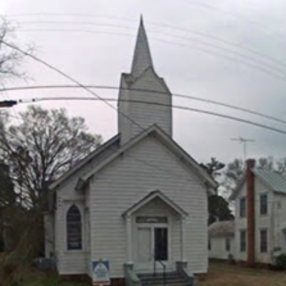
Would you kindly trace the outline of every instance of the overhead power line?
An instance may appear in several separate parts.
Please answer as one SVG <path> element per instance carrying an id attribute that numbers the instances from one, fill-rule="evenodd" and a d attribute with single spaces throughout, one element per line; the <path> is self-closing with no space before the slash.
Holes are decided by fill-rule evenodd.
<path id="1" fill-rule="evenodd" d="M 208 39 L 209 40 L 214 41 L 214 40 L 232 47 L 246 50 L 247 52 L 259 57 L 259 59 L 256 59 L 244 53 L 219 45 L 203 41 L 199 39 L 176 35 L 160 31 L 149 30 L 149 32 L 162 36 L 166 36 L 187 41 L 196 42 L 194 43 L 198 44 L 216 49 L 236 55 L 251 62 L 261 65 L 271 70 L 282 73 L 286 71 L 281 69 L 282 67 L 285 68 L 286 64 L 271 57 L 263 55 L 258 52 L 251 49 L 245 48 L 241 48 L 241 45 L 234 44 L 216 37 L 197 32 L 188 29 L 180 28 L 182 29 L 172 28 L 167 25 L 152 24 L 159 27 L 161 26 L 169 29 L 185 31 L 189 33 L 192 33 Z M 67 25 L 73 24 L 77 26 L 82 25 L 96 26 L 103 27 L 113 27 L 133 30 L 133 27 L 120 24 L 101 23 L 93 22 L 65 21 L 24 21 L 18 23 L 23 24 L 27 24 L 46 25 L 69 24 Z M 31 29 L 27 29 L 24 31 L 32 31 Z M 67 29 L 63 31 L 73 31 Z M 280 65 L 279 69 L 276 65 L 278 64 Z M 269 61 L 273 63 L 274 64 L 270 64 Z"/>
<path id="2" fill-rule="evenodd" d="M 134 22 L 138 22 L 138 18 L 123 17 L 115 15 L 104 15 L 85 13 L 17 13 L 15 14 L 7 14 L 8 17 L 35 17 L 69 17 L 92 18 L 99 18 L 123 21 Z M 200 1 L 193 1 L 183 0 L 188 4 L 199 6 L 204 9 L 210 10 L 212 11 L 221 13 L 225 15 L 229 15 L 232 17 L 242 20 L 251 25 L 256 29 L 269 35 L 270 32 L 264 30 L 266 29 L 261 27 L 261 23 L 254 21 L 253 20 L 243 16 L 239 13 L 225 10 L 209 4 L 198 2 Z M 270 33 L 273 34 L 273 32 L 280 37 L 283 36 L 279 31 L 275 30 Z"/>
<path id="3" fill-rule="evenodd" d="M 45 61 L 25 51 L 20 48 L 13 45 L 3 40 L 2 39 L 2 44 L 11 48 L 12 49 L 16 50 L 21 53 L 29 57 L 45 66 L 59 74 L 65 78 L 71 81 L 91 94 L 97 98 L 103 101 L 107 105 L 114 110 L 118 112 L 124 117 L 132 123 L 140 128 L 144 130 L 145 129 L 141 126 L 131 118 L 124 113 L 119 111 L 117 111 L 119 110 L 103 98 L 98 95 L 92 90 L 88 88 L 72 77 L 70 76 L 66 73 L 57 68 Z"/>
<path id="4" fill-rule="evenodd" d="M 286 81 L 286 75 L 283 74 L 283 71 L 278 68 L 258 60 L 253 59 L 245 55 L 244 56 L 240 55 L 241 58 L 233 57 L 220 52 L 213 49 L 212 48 L 218 49 L 224 52 L 227 50 L 231 53 L 236 54 L 240 54 L 240 53 L 221 47 L 211 47 L 215 45 L 208 43 L 199 43 L 199 41 L 193 40 L 199 46 L 191 45 L 188 43 L 182 43 L 154 37 L 150 37 L 152 40 L 163 43 L 177 46 L 189 49 L 198 50 L 196 51 L 202 52 L 209 55 L 213 55 L 227 60 L 239 64 L 243 65 L 267 74 L 281 80 Z M 24 29 L 17 32 L 26 32 L 80 32 L 95 33 L 112 35 L 128 37 L 135 37 L 135 35 L 126 33 L 110 31 L 95 30 L 67 29 Z"/>
<path id="5" fill-rule="evenodd" d="M 20 52 L 21 53 L 31 58 L 49 68 L 81 87 L 89 93 L 96 97 L 99 100 L 103 101 L 107 105 L 120 114 L 128 120 L 133 124 L 137 126 L 145 133 L 145 129 L 139 124 L 127 115 L 119 110 L 103 98 L 99 96 L 94 92 L 88 88 L 86 87 L 78 81 L 64 72 L 50 64 L 43 60 L 9 43 L 5 41 L 2 41 L 2 44 Z M 157 170 L 161 170 L 167 173 L 161 166 L 157 166 Z M 150 163 L 145 160 L 141 160 L 143 164 L 148 165 Z M 179 177 L 174 171 L 173 174 L 179 178 Z"/>
<path id="6" fill-rule="evenodd" d="M 252 48 L 250 48 L 242 44 L 232 42 L 222 38 L 210 34 L 197 31 L 188 28 L 177 26 L 175 26 L 163 23 L 153 22 L 148 22 L 148 25 L 161 28 L 167 28 L 167 29 L 190 33 L 195 35 L 223 43 L 224 44 L 240 49 L 244 50 L 254 55 L 259 57 L 264 60 L 266 59 L 276 64 L 286 67 L 286 63 L 285 63 L 278 59 L 261 52 Z M 55 17 L 71 17 L 90 18 L 88 19 L 97 18 L 102 18 L 133 23 L 138 21 L 135 19 L 123 17 L 102 15 L 87 14 L 73 13 L 64 14 L 58 13 L 44 13 L 36 14 L 30 13 L 32 14 L 12 14 L 12 16 L 23 17 L 39 17 L 43 16 L 48 17 L 50 16 Z M 22 24 L 45 23 L 56 23 L 56 21 L 28 21 L 24 22 L 18 22 Z M 80 24 L 84 24 L 77 21 L 60 21 L 59 23 Z M 97 24 L 94 22 L 85 22 L 85 24 L 93 24 Z M 118 24 L 112 25 L 114 24 L 105 24 L 107 25 L 118 27 Z M 104 25 L 101 22 L 96 25 Z M 128 29 L 129 27 L 124 26 Z"/>
<path id="7" fill-rule="evenodd" d="M 225 10 L 215 6 L 211 5 L 207 3 L 203 3 L 199 1 L 189 0 L 185 0 L 183 1 L 191 5 L 195 5 L 212 11 L 218 12 L 222 14 L 229 15 L 235 18 L 242 20 L 251 25 L 257 29 L 263 32 L 265 32 L 265 29 L 261 27 L 261 23 L 254 21 L 253 20 L 243 16 L 239 13 Z M 284 36 L 279 32 L 275 31 L 274 33 L 280 36 Z"/>
<path id="8" fill-rule="evenodd" d="M 277 122 L 284 124 L 286 124 L 286 120 L 281 119 L 264 113 L 245 108 L 217 101 L 199 97 L 184 94 L 172 93 L 172 96 L 203 102 L 224 107 L 243 112 L 257 116 Z M 16 87 L 0 88 L 0 92 L 5 91 L 10 91 L 8 92 L 14 91 L 27 90 L 50 89 L 61 89 L 72 88 L 70 89 L 78 88 L 82 88 L 77 85 L 44 85 L 40 86 L 38 85 L 36 86 L 24 86 Z M 96 85 L 84 85 L 88 88 L 104 89 L 117 90 L 130 90 L 127 88 L 115 86 Z M 167 93 L 156 90 L 146 89 L 132 88 L 133 91 L 144 92 L 148 93 L 161 94 L 163 95 Z"/>
<path id="9" fill-rule="evenodd" d="M 109 102 L 113 101 L 114 102 L 120 101 L 125 102 L 130 102 L 142 104 L 158 106 L 171 107 L 175 109 L 185 110 L 204 114 L 222 118 L 243 123 L 262 128 L 277 132 L 281 134 L 286 135 L 286 130 L 284 130 L 256 122 L 249 120 L 229 115 L 221 113 L 206 110 L 188 107 L 184 106 L 176 105 L 164 104 L 150 101 L 142 100 L 131 100 L 133 99 L 125 100 L 119 100 L 115 98 L 105 98 L 104 101 Z M 35 98 L 30 100 L 30 102 L 49 101 L 68 100 L 103 100 L 99 98 L 89 97 L 44 97 L 42 98 Z M 29 103 L 29 101 L 24 100 L 19 102 L 20 103 Z"/>

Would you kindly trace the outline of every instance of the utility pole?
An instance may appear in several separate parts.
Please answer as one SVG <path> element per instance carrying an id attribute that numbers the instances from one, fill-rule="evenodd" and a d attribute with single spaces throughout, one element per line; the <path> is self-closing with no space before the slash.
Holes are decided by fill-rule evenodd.
<path id="1" fill-rule="evenodd" d="M 250 142 L 254 142 L 256 141 L 252 139 L 248 139 L 241 137 L 237 137 L 239 138 L 233 138 L 230 140 L 235 141 L 236 141 L 242 144 L 243 144 L 243 148 L 244 162 L 246 161 L 247 157 L 247 144 Z"/>

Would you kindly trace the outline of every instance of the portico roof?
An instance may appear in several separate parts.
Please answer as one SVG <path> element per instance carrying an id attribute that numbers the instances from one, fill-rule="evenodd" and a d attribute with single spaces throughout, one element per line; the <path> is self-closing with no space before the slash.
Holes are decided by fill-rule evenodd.
<path id="1" fill-rule="evenodd" d="M 122 215 L 125 217 L 125 216 L 129 216 L 131 215 L 149 202 L 156 198 L 159 198 L 176 212 L 183 217 L 187 216 L 189 214 L 179 206 L 165 194 L 159 190 L 154 190 L 156 191 L 152 191 L 149 193 L 144 197 L 128 208 Z"/>

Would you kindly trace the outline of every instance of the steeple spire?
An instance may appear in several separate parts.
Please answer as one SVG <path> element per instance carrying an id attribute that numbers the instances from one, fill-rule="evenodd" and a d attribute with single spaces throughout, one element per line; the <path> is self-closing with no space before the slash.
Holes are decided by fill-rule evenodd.
<path id="1" fill-rule="evenodd" d="M 150 50 L 147 37 L 144 26 L 143 18 L 141 14 L 140 21 L 140 23 L 137 36 L 135 48 L 132 65 L 131 72 L 131 73 L 134 77 L 138 77 L 139 76 L 149 67 L 153 67 L 152 59 Z"/>

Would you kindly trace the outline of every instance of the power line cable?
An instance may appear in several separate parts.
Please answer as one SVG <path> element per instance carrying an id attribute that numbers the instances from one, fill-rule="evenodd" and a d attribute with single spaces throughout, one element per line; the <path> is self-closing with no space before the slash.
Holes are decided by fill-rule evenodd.
<path id="1" fill-rule="evenodd" d="M 240 111 L 254 115 L 271 120 L 284 124 L 286 124 L 286 120 L 281 119 L 267 114 L 256 111 L 241 107 L 225 103 L 204 98 L 188 95 L 182 94 L 172 93 L 172 96 L 203 102 L 228 108 Z M 13 87 L 0 89 L 0 91 L 12 91 L 27 90 L 50 89 L 73 88 L 71 89 L 77 88 L 81 88 L 76 85 L 42 85 L 44 86 Z M 120 90 L 130 90 L 127 88 L 114 86 L 98 85 L 86 85 L 86 87 L 91 88 L 101 89 Z M 132 91 L 134 91 L 159 94 L 164 95 L 169 93 L 148 89 L 132 88 Z"/>
<path id="2" fill-rule="evenodd" d="M 94 18 L 103 18 L 110 19 L 114 20 L 114 19 L 123 21 L 134 22 L 138 22 L 138 19 L 132 18 L 123 17 L 119 17 L 114 15 L 100 15 L 96 14 L 76 13 L 28 13 L 22 14 L 24 13 L 20 13 L 16 14 L 10 14 L 6 15 L 10 18 L 13 17 L 50 17 L 48 16 L 57 17 L 75 17 Z"/>
<path id="3" fill-rule="evenodd" d="M 285 70 L 281 70 L 281 68 L 276 67 L 278 61 L 280 66 L 286 67 L 286 64 L 282 63 L 277 60 L 273 60 L 271 57 L 267 57 L 269 61 L 273 62 L 275 65 L 270 64 L 265 60 L 265 56 L 261 55 L 257 52 L 253 52 L 252 49 L 244 49 L 247 51 L 259 57 L 259 59 L 256 59 L 244 53 L 239 52 L 234 50 L 211 43 L 200 40 L 196 38 L 192 38 L 184 36 L 180 36 L 160 31 L 149 30 L 150 33 L 156 34 L 183 40 L 193 42 L 198 44 L 216 49 L 236 55 L 251 62 L 258 64 L 277 72 L 285 72 Z M 119 28 L 128 29 L 132 30 L 133 28 L 128 26 L 124 26 L 117 24 L 107 24 L 92 22 L 85 22 L 63 21 L 27 21 L 25 22 L 18 22 L 21 24 L 35 24 L 39 25 L 44 24 L 62 24 L 85 25 L 105 27 L 114 27 Z M 196 33 L 201 36 L 203 35 L 205 38 L 218 41 L 219 40 L 215 37 L 208 36 L 200 33 Z M 222 43 L 233 46 L 238 49 L 239 45 L 233 45 L 224 40 L 220 40 Z M 165 27 L 169 27 L 166 24 Z M 189 30 L 183 29 L 187 31 Z"/>
<path id="4" fill-rule="evenodd" d="M 220 42 L 224 44 L 229 45 L 236 48 L 245 50 L 246 51 L 264 59 L 266 59 L 284 67 L 286 67 L 286 63 L 285 63 L 278 59 L 251 48 L 247 47 L 244 45 L 228 41 L 222 38 L 208 34 L 189 29 L 182 27 L 177 27 L 164 24 L 154 23 L 151 22 L 150 25 L 152 25 L 160 27 L 165 27 L 169 29 L 181 31 L 184 31 L 190 33 L 209 39 Z"/>
<path id="5" fill-rule="evenodd" d="M 90 93 L 94 96 L 100 100 L 101 100 L 114 110 L 121 114 L 123 116 L 133 124 L 137 126 L 144 131 L 146 130 L 139 124 L 131 118 L 124 113 L 119 110 L 107 101 L 99 96 L 92 90 L 86 87 L 78 81 L 64 72 L 43 60 L 17 47 L 5 41 L 2 41 L 2 44 L 20 52 L 21 53 L 31 58 L 49 68 L 81 87 L 89 93 Z M 202 111 L 206 114 L 219 116 L 220 117 L 235 120 L 246 123 L 249 123 L 250 121 L 242 119 L 238 119 L 231 116 L 225 115 L 220 114 L 208 111 Z M 256 123 L 252 125 L 254 125 L 275 131 L 282 134 L 286 135 L 286 131 L 285 131 L 275 128 L 270 127 L 262 124 Z M 199 111 L 197 109 L 193 109 L 193 111 L 201 112 L 202 112 L 201 110 Z M 146 165 L 149 162 L 145 162 Z"/>
<path id="6" fill-rule="evenodd" d="M 209 10 L 215 11 L 222 14 L 229 15 L 233 17 L 244 21 L 250 24 L 257 29 L 265 33 L 265 29 L 261 28 L 261 23 L 251 20 L 246 17 L 240 15 L 240 14 L 233 12 L 224 10 L 212 5 L 204 3 L 197 1 L 191 0 L 193 1 L 186 0 L 182 0 L 186 3 L 191 5 L 195 5 Z M 274 32 L 276 35 L 285 37 L 285 35 L 284 35 L 279 32 L 274 31 Z"/>
<path id="7" fill-rule="evenodd" d="M 50 17 L 48 16 L 57 17 L 71 17 L 94 18 L 98 18 L 115 19 L 121 21 L 136 22 L 139 20 L 138 19 L 126 17 L 119 17 L 116 15 L 103 15 L 84 13 L 24 13 L 26 14 L 20 13 L 16 13 L 18 14 L 9 14 L 6 16 L 11 17 Z M 261 23 L 257 22 L 254 21 L 246 17 L 241 16 L 240 14 L 229 11 L 223 10 L 209 4 L 203 3 L 196 1 L 192 1 L 193 3 L 189 2 L 191 1 L 183 0 L 188 4 L 190 4 L 199 6 L 205 9 L 211 10 L 217 12 L 237 18 L 245 21 L 249 23 L 254 27 L 259 30 L 265 33 L 265 29 L 261 27 Z M 279 36 L 283 36 L 284 37 L 285 36 L 280 34 L 282 33 L 278 33 L 275 31 L 273 32 Z"/>
<path id="8" fill-rule="evenodd" d="M 88 88 L 72 77 L 70 76 L 66 73 L 57 68 L 45 61 L 25 51 L 20 48 L 13 45 L 3 40 L 2 39 L 2 44 L 3 44 L 27 56 L 40 63 L 59 74 L 67 79 L 71 81 L 88 92 L 89 93 L 90 93 L 97 98 L 103 101 L 107 105 L 113 109 L 118 112 L 124 117 L 130 121 L 130 122 L 138 127 L 143 130 L 146 130 L 142 127 L 136 122 L 131 118 L 119 110 L 103 98 L 98 95 L 92 90 Z"/>
<path id="9" fill-rule="evenodd" d="M 164 104 L 150 101 L 140 100 L 120 100 L 113 98 L 106 98 L 103 100 L 109 102 L 111 101 L 118 102 L 116 101 L 128 102 L 144 104 L 158 106 L 171 107 L 177 109 L 186 110 L 190 111 L 218 117 L 231 120 L 236 121 L 247 124 L 266 129 L 280 133 L 286 135 L 286 129 L 284 132 L 284 130 L 273 127 L 259 123 L 249 120 L 232 116 L 224 114 L 206 110 L 188 107 L 184 106 L 176 105 Z M 98 98 L 76 97 L 47 97 L 43 98 L 36 98 L 30 102 L 46 101 L 65 100 L 101 100 L 103 99 Z M 20 101 L 20 103 L 27 103 L 29 102 Z"/>
<path id="10" fill-rule="evenodd" d="M 214 55 L 232 62 L 246 66 L 251 67 L 251 68 L 270 75 L 276 78 L 281 80 L 286 81 L 286 77 L 280 74 L 283 71 L 276 69 L 280 73 L 273 72 L 273 67 L 270 69 L 261 66 L 261 63 L 256 64 L 255 65 L 255 60 L 252 60 L 254 63 L 251 63 L 242 59 L 229 56 L 207 48 L 199 46 L 194 46 L 167 40 L 159 38 L 151 37 L 151 39 L 155 41 L 186 48 L 200 51 L 209 55 Z M 106 34 L 120 36 L 134 37 L 134 35 L 125 33 L 108 31 L 86 30 L 82 30 L 52 29 L 25 29 L 21 32 L 82 32 L 93 33 Z"/>
<path id="11" fill-rule="evenodd" d="M 237 43 L 231 42 L 213 35 L 200 32 L 192 30 L 188 28 L 176 26 L 168 25 L 163 23 L 153 22 L 148 22 L 149 25 L 159 27 L 167 28 L 172 30 L 183 31 L 220 42 L 225 44 L 230 45 L 236 48 L 243 49 L 260 57 L 264 59 L 267 59 L 276 63 L 282 66 L 286 67 L 286 63 L 284 63 L 275 58 L 260 52 L 256 50 Z M 138 21 L 131 18 L 112 16 L 103 15 L 87 14 L 71 13 L 67 14 L 55 13 L 45 13 L 35 14 L 31 14 L 12 14 L 12 16 L 29 17 L 35 17 L 44 16 L 69 17 L 69 16 L 73 17 L 96 18 L 105 18 L 114 20 L 114 19 L 127 22 L 131 22 L 133 23 Z M 78 22 L 73 22 L 76 23 Z"/>
<path id="12" fill-rule="evenodd" d="M 99 100 L 101 100 L 114 110 L 116 111 L 123 116 L 133 124 L 137 126 L 144 132 L 147 130 L 143 128 L 143 127 L 127 115 L 119 110 L 107 101 L 99 96 L 94 92 L 88 88 L 83 85 L 78 81 L 64 72 L 60 70 L 52 65 L 41 59 L 19 48 L 5 41 L 2 41 L 2 45 L 3 44 L 13 49 L 18 51 L 23 54 L 31 58 L 49 68 L 81 87 L 89 93 L 90 93 L 94 96 Z M 147 165 L 148 163 L 147 161 L 143 160 L 142 161 L 143 163 Z M 158 170 L 161 170 L 165 172 L 161 167 L 157 167 Z M 175 172 L 174 175 L 178 175 Z"/>

